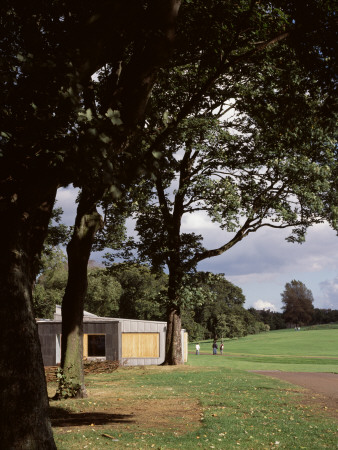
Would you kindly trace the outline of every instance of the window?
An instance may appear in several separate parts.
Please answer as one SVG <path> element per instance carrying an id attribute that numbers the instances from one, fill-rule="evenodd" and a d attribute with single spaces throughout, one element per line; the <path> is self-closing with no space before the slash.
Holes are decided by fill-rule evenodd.
<path id="1" fill-rule="evenodd" d="M 105 344 L 105 335 L 103 334 L 85 334 L 84 336 L 83 349 L 83 354 L 84 358 L 89 357 L 105 357 L 106 353 Z"/>

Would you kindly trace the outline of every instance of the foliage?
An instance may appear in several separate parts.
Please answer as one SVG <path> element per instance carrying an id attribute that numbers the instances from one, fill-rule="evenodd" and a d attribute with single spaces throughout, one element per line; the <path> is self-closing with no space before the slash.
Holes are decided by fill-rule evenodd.
<path id="1" fill-rule="evenodd" d="M 224 278 L 224 274 L 217 274 L 198 272 L 195 275 L 190 277 L 196 284 L 195 291 L 199 291 L 204 294 L 202 299 L 198 300 L 193 296 L 193 300 L 186 306 L 182 309 L 182 326 L 188 331 L 190 340 L 199 340 L 211 337 L 218 338 L 229 338 L 245 336 L 245 335 L 258 333 L 265 330 L 264 325 L 260 318 L 254 316 L 251 312 L 246 310 L 243 306 L 245 299 L 241 289 Z"/>
<path id="2" fill-rule="evenodd" d="M 259 320 L 262 320 L 265 324 L 269 325 L 270 330 L 274 330 L 283 329 L 287 327 L 287 325 L 283 317 L 283 314 L 278 312 L 272 311 L 268 309 L 266 310 L 257 310 L 253 308 L 250 308 L 247 310 Z"/>
<path id="3" fill-rule="evenodd" d="M 39 276 L 34 286 L 33 293 L 33 304 L 35 317 L 42 318 L 52 318 L 55 311 L 55 306 L 62 303 L 65 288 L 68 275 L 66 261 L 66 257 L 61 249 L 57 247 L 51 248 L 42 256 L 42 268 Z"/>
<path id="4" fill-rule="evenodd" d="M 122 287 L 122 293 L 119 300 L 119 309 L 118 316 L 125 318 L 134 318 L 146 320 L 164 320 L 165 315 L 161 301 L 162 296 L 165 295 L 167 283 L 167 276 L 163 273 L 153 274 L 148 266 L 143 265 L 131 264 L 115 264 L 109 268 L 110 275 L 115 277 Z"/>
<path id="5" fill-rule="evenodd" d="M 314 301 L 312 293 L 301 281 L 293 280 L 289 283 L 286 282 L 285 289 L 281 295 L 284 305 L 282 308 L 284 313 L 283 315 L 286 322 L 298 326 L 310 324 L 314 312 L 313 301 Z"/>
<path id="6" fill-rule="evenodd" d="M 338 310 L 314 308 L 311 324 L 327 324 L 331 323 L 338 322 Z"/>
<path id="7" fill-rule="evenodd" d="M 84 308 L 88 311 L 102 317 L 116 317 L 119 313 L 119 303 L 123 290 L 118 280 L 109 274 L 106 270 L 98 268 L 89 269 L 88 278 L 88 287 L 85 299 Z"/>
<path id="8" fill-rule="evenodd" d="M 79 391 L 80 387 L 80 385 L 72 380 L 65 376 L 61 367 L 58 367 L 56 375 L 58 383 L 58 387 L 54 398 L 59 400 L 62 398 L 66 399 L 68 398 L 72 398 L 76 397 Z"/>

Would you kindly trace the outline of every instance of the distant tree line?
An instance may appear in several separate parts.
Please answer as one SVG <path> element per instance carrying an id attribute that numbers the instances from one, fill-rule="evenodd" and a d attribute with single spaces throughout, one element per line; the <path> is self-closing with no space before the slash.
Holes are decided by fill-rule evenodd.
<path id="1" fill-rule="evenodd" d="M 312 294 L 303 283 L 294 280 L 287 284 L 282 296 L 284 307 L 284 312 L 276 312 L 269 309 L 259 310 L 252 307 L 248 309 L 244 308 L 245 297 L 241 289 L 226 279 L 224 275 L 204 272 L 198 272 L 186 278 L 185 289 L 182 295 L 186 300 L 182 311 L 182 327 L 188 331 L 190 340 L 233 338 L 273 330 L 283 329 L 291 326 L 324 324 L 338 322 L 338 310 L 314 308 Z M 103 317 L 119 317 L 143 320 L 166 320 L 166 311 L 168 280 L 168 275 L 163 272 L 153 273 L 148 265 L 127 263 L 114 264 L 107 268 L 99 267 L 91 261 L 88 268 L 88 288 L 85 303 L 85 310 Z M 61 304 L 67 282 L 68 270 L 65 256 L 61 250 L 49 248 L 44 256 L 40 275 L 35 285 L 33 296 L 34 300 L 35 316 L 41 318 L 52 318 L 57 304 Z"/>
<path id="2" fill-rule="evenodd" d="M 293 280 L 289 283 L 286 283 L 285 288 L 281 295 L 283 305 L 282 309 L 282 313 L 269 310 L 256 310 L 250 307 L 249 311 L 258 318 L 259 318 L 273 330 L 281 329 L 285 328 L 324 324 L 338 322 L 338 310 L 314 308 L 313 304 L 314 300 L 312 293 L 300 280 Z"/>

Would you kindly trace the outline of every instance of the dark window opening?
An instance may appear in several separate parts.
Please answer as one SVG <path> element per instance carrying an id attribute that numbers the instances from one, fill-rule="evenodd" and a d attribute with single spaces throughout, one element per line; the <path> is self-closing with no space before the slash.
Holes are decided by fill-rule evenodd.
<path id="1" fill-rule="evenodd" d="M 106 355 L 105 348 L 105 335 L 88 335 L 88 357 L 103 357 Z"/>

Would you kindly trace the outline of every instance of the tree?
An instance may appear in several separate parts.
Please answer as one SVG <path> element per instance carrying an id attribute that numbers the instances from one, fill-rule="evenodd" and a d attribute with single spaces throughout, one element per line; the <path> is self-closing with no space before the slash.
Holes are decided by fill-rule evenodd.
<path id="1" fill-rule="evenodd" d="M 1 60 L 6 70 L 2 78 L 1 143 L 1 209 L 3 228 L 1 240 L 1 298 L 6 299 L 1 305 L 1 321 L 8 326 L 1 327 L 1 372 L 7 389 L 1 393 L 0 405 L 5 414 L 0 422 L 3 447 L 55 448 L 47 412 L 48 406 L 44 373 L 38 336 L 32 308 L 31 290 L 39 267 L 39 259 L 58 187 L 73 183 L 81 185 L 90 179 L 91 168 L 100 162 L 109 167 L 103 152 L 103 146 L 108 154 L 123 154 L 131 144 L 133 133 L 143 119 L 145 108 L 159 69 L 167 59 L 173 41 L 175 22 L 180 2 L 175 0 L 159 2 L 123 2 L 118 0 L 97 4 L 86 2 L 66 4 L 56 0 L 47 4 L 40 1 L 29 4 L 4 1 L 1 5 Z M 85 133 L 78 120 L 80 113 L 90 118 L 89 109 L 83 111 L 84 99 L 91 96 L 91 75 L 110 61 L 113 65 L 124 59 L 126 66 L 118 86 L 113 89 L 109 101 L 113 110 L 118 109 L 123 121 L 123 128 L 111 130 L 112 139 L 108 142 L 103 131 L 97 132 L 97 138 L 90 141 L 91 132 Z M 103 119 L 105 129 L 114 126 L 108 116 Z"/>
<path id="2" fill-rule="evenodd" d="M 286 87 L 284 79 L 268 78 L 256 72 L 239 93 L 237 117 L 227 121 L 221 116 L 197 112 L 195 116 L 185 120 L 176 131 L 163 154 L 170 155 L 157 162 L 158 169 L 155 173 L 154 196 L 148 207 L 140 210 L 136 228 L 140 237 L 138 248 L 142 259 L 151 261 L 154 267 L 167 265 L 169 273 L 169 289 L 167 363 L 181 360 L 172 343 L 173 338 L 179 339 L 181 299 L 178 295 L 184 274 L 193 271 L 200 261 L 221 254 L 234 246 L 245 237 L 263 227 L 282 228 L 293 228 L 289 241 L 303 242 L 308 226 L 330 218 L 323 198 L 331 187 L 330 181 L 337 163 L 332 156 L 334 150 L 333 129 L 328 130 L 325 123 L 320 123 L 317 107 L 313 107 L 315 91 L 309 102 L 304 87 L 294 82 L 298 68 L 289 72 L 292 78 L 287 80 L 287 86 L 298 95 L 299 110 L 294 112 L 292 119 L 303 125 L 291 132 L 290 114 L 281 98 Z M 217 248 L 208 250 L 202 247 L 202 236 L 180 232 L 183 215 L 205 210 L 212 221 L 220 224 L 220 228 L 233 233 L 232 237 Z M 270 110 L 256 109 L 253 99 L 259 104 L 264 103 L 268 90 L 280 93 L 269 100 Z M 306 87 L 315 89 L 315 82 L 309 83 Z M 316 100 L 318 107 L 322 101 L 320 94 Z M 231 133 L 231 129 L 236 129 L 236 134 Z M 326 132 L 326 137 L 323 146 L 323 136 Z M 256 85 L 256 77 L 261 79 Z"/>
<path id="3" fill-rule="evenodd" d="M 205 296 L 203 303 L 201 301 L 199 305 L 193 304 L 191 312 L 194 320 L 192 324 L 192 316 L 188 321 L 186 317 L 190 310 L 182 309 L 182 323 L 185 328 L 188 323 L 189 335 L 190 337 L 190 329 L 202 332 L 204 331 L 203 335 L 197 338 L 202 339 L 212 338 L 214 339 L 240 337 L 245 335 L 258 333 L 265 330 L 264 325 L 259 317 L 244 308 L 245 298 L 241 289 L 224 278 L 224 274 L 208 274 L 207 278 L 205 273 L 196 272 L 204 284 L 204 289 L 210 290 L 211 296 Z"/>
<path id="4" fill-rule="evenodd" d="M 210 274 L 207 280 L 207 288 L 212 293 L 212 297 L 208 299 L 202 304 L 198 306 L 194 304 L 195 320 L 203 326 L 208 332 L 206 338 L 210 338 L 227 337 L 227 328 L 226 321 L 238 311 L 244 310 L 242 307 L 245 301 L 245 298 L 241 289 L 230 282 L 224 277 L 224 274 Z"/>
<path id="5" fill-rule="evenodd" d="M 332 29 L 327 26 L 333 17 L 332 10 L 324 12 L 323 4 L 312 4 L 312 10 L 278 4 L 279 9 L 273 10 L 257 4 L 244 12 L 241 4 L 236 11 L 242 20 L 229 23 L 231 15 L 229 11 L 217 9 L 218 3 L 214 2 L 211 8 L 220 20 L 204 23 L 210 30 L 201 55 L 197 55 L 201 48 L 196 44 L 196 53 L 189 47 L 195 58 L 180 67 L 174 66 L 168 75 L 173 87 L 164 100 L 160 90 L 152 99 L 148 123 L 152 129 L 166 128 L 161 137 L 152 136 L 149 145 L 153 152 L 154 196 L 148 207 L 140 210 L 137 228 L 140 238 L 138 247 L 142 258 L 156 267 L 167 266 L 169 273 L 168 305 L 167 364 L 181 362 L 179 336 L 182 299 L 179 295 L 184 275 L 194 270 L 199 261 L 225 252 L 245 237 L 263 227 L 294 228 L 288 240 L 302 242 L 308 226 L 327 219 L 336 228 L 334 203 L 327 203 L 332 191 L 336 192 L 335 175 L 337 168 L 335 136 L 335 113 L 328 113 L 334 89 L 332 65 L 334 57 L 327 44 L 333 38 Z M 219 223 L 221 228 L 234 233 L 232 238 L 215 249 L 203 249 L 200 235 L 181 233 L 182 215 L 202 210 L 207 212 L 212 220 Z M 317 25 L 321 26 L 326 39 L 320 40 Z M 222 30 L 227 29 L 228 44 L 224 44 Z M 266 28 L 254 27 L 266 19 Z M 215 46 L 215 34 L 224 47 Z M 322 52 L 317 53 L 320 47 L 328 55 L 324 61 Z M 232 117 L 224 116 L 230 110 L 234 111 Z"/>
<path id="6" fill-rule="evenodd" d="M 283 311 L 283 315 L 286 322 L 293 325 L 298 326 L 306 325 L 310 323 L 314 312 L 313 301 L 314 301 L 312 293 L 301 281 L 293 280 L 289 283 L 286 282 L 285 289 L 281 295 L 284 306 L 282 307 Z"/>
<path id="7" fill-rule="evenodd" d="M 59 245 L 65 244 L 69 238 L 70 233 L 68 227 L 61 223 L 62 208 L 54 208 L 52 214 L 48 230 L 47 238 L 44 243 L 41 257 L 38 277 L 34 285 L 32 297 L 35 317 L 42 318 L 52 318 L 55 311 L 55 304 L 61 304 L 65 286 L 65 281 L 67 277 L 66 262 L 65 256 Z"/>
<path id="8" fill-rule="evenodd" d="M 318 48 L 322 59 L 324 53 L 329 53 L 327 61 L 333 56 L 328 47 L 322 48 L 324 41 L 320 42 L 317 31 L 321 29 L 327 32 L 326 38 L 332 39 L 328 18 L 331 11 L 314 4 L 310 15 L 307 8 L 300 14 L 300 8 L 277 3 L 275 12 L 270 7 L 251 5 L 247 8 L 241 4 L 237 4 L 234 12 L 232 4 L 230 10 L 221 2 L 216 1 L 208 6 L 210 23 L 205 19 L 203 24 L 208 30 L 208 39 L 201 43 L 199 39 L 202 30 L 194 28 L 197 22 L 193 18 L 205 13 L 205 5 L 199 5 L 189 10 L 189 4 L 185 6 L 189 27 L 179 28 L 179 44 L 180 52 L 170 62 L 173 68 L 170 78 L 172 83 L 179 82 L 180 89 L 172 88 L 170 98 L 160 81 L 153 86 L 156 97 L 155 115 L 147 115 L 147 133 L 139 142 L 139 149 L 146 147 L 144 154 L 156 157 L 151 170 L 156 177 L 163 144 L 174 135 L 177 129 L 188 116 L 195 113 L 208 114 L 215 108 L 224 109 L 225 104 L 237 95 L 240 100 L 235 107 L 251 117 L 247 125 L 247 129 L 255 125 L 257 120 L 264 125 L 265 117 L 260 107 L 260 118 L 257 114 L 257 102 L 252 99 L 250 105 L 241 89 L 234 88 L 242 77 L 246 83 L 252 67 L 261 67 L 260 75 L 255 79 L 250 89 L 260 86 L 265 94 L 264 103 L 275 97 L 276 89 L 273 84 L 263 86 L 262 75 L 276 69 L 282 60 L 289 73 L 287 77 L 279 76 L 279 83 L 285 87 L 285 81 L 292 79 L 303 82 L 308 70 L 302 66 L 303 79 L 290 71 L 298 62 L 309 55 L 304 50 L 307 44 L 317 66 L 316 83 L 320 77 L 326 90 L 331 88 L 326 78 L 331 69 L 326 61 L 325 70 L 318 62 Z M 168 324 L 168 349 L 172 339 L 176 340 L 179 349 L 179 321 L 172 327 L 179 312 L 178 301 L 172 300 L 175 307 L 168 312 L 171 318 Z M 98 89 L 101 93 L 100 105 L 106 105 L 103 93 L 107 92 L 107 87 L 112 80 L 116 84 L 116 73 L 112 66 L 100 73 L 102 82 Z M 274 45 L 287 39 L 287 44 L 281 47 L 283 51 L 269 52 Z M 293 93 L 288 92 L 278 100 L 294 100 Z M 267 136 L 261 142 L 262 146 L 276 137 Z M 265 18 L 268 25 L 264 30 L 259 26 Z M 288 65 L 290 47 L 293 51 L 293 58 Z M 163 86 L 168 86 L 167 69 Z M 118 117 L 111 112 L 111 118 L 118 122 Z M 304 92 L 314 88 L 304 85 Z M 280 113 L 275 113 L 275 123 L 280 117 Z M 315 26 L 313 19 L 313 13 L 318 20 Z M 259 45 L 253 44 L 252 38 L 259 41 Z M 167 356 L 171 359 L 179 360 L 179 357 Z M 162 165 L 160 171 L 165 170 L 166 165 Z M 283 129 L 287 123 L 278 126 Z M 172 285 L 179 285 L 174 280 Z M 173 291 L 169 288 L 170 296 Z"/>
<path id="9" fill-rule="evenodd" d="M 264 324 L 268 325 L 270 330 L 274 330 L 283 329 L 287 327 L 284 319 L 282 313 L 278 312 L 272 311 L 269 309 L 257 310 L 253 308 L 249 308 L 249 312 L 255 317 L 259 320 L 261 320 Z"/>
<path id="10" fill-rule="evenodd" d="M 130 201 L 128 195 L 121 199 L 115 198 L 114 204 L 107 192 L 104 196 L 104 188 L 99 181 L 96 190 L 90 190 L 83 188 L 79 195 L 77 213 L 72 237 L 67 246 L 69 273 L 65 292 L 62 302 L 62 333 L 63 337 L 61 349 L 61 368 L 63 376 L 59 384 L 58 397 L 62 398 L 64 382 L 73 384 L 79 388 L 72 390 L 72 396 L 77 397 L 86 397 L 86 392 L 84 382 L 82 350 L 83 342 L 83 310 L 86 300 L 88 282 L 87 269 L 91 250 L 103 251 L 105 244 L 113 248 L 119 245 L 125 234 L 125 220 L 127 212 L 130 208 Z M 103 196 L 100 203 L 104 210 L 104 220 L 97 211 L 99 195 Z M 103 310 L 103 301 L 99 310 Z M 67 397 L 70 393 L 64 392 Z M 95 309 L 99 306 L 96 302 Z"/>

